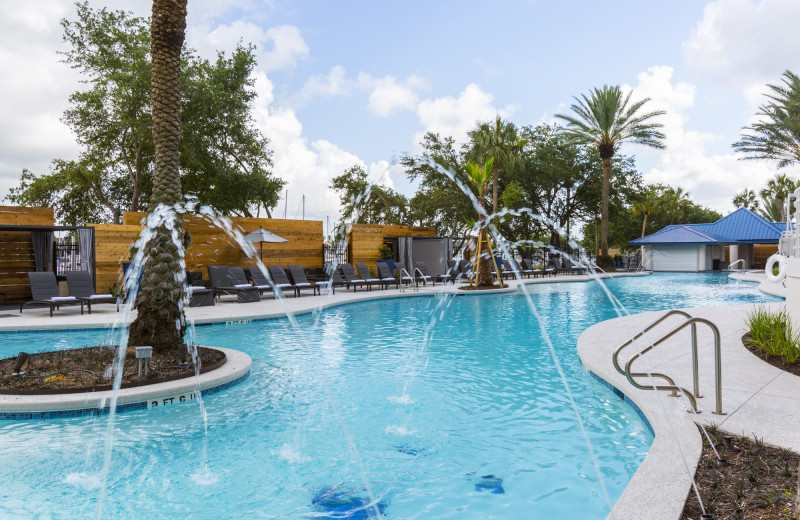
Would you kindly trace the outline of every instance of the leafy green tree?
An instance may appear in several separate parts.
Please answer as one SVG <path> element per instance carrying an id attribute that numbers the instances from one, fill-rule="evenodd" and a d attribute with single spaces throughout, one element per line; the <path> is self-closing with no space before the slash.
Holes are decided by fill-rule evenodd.
<path id="1" fill-rule="evenodd" d="M 751 188 L 746 188 L 739 193 L 732 199 L 733 205 L 737 208 L 743 207 L 751 211 L 757 211 L 759 205 L 756 193 Z"/>
<path id="2" fill-rule="evenodd" d="M 759 120 L 752 125 L 743 128 L 744 132 L 739 140 L 732 145 L 734 149 L 745 154 L 744 159 L 777 160 L 779 169 L 800 162 L 800 77 L 787 69 L 783 74 L 783 85 L 767 84 L 770 92 L 765 95 L 768 101 L 760 106 L 756 114 Z"/>
<path id="3" fill-rule="evenodd" d="M 80 156 L 74 160 L 54 159 L 50 174 L 38 175 L 24 173 L 18 186 L 11 190 L 8 200 L 16 204 L 53 205 L 59 221 L 78 224 L 89 221 L 120 223 L 123 210 L 143 211 L 151 192 L 154 164 L 150 85 L 151 77 L 149 21 L 122 11 L 92 10 L 86 2 L 77 4 L 77 20 L 62 20 L 63 38 L 69 49 L 61 53 L 63 61 L 81 72 L 87 88 L 73 93 L 62 119 L 73 131 L 81 148 Z M 226 214 L 250 216 L 253 207 L 268 207 L 276 205 L 283 181 L 270 174 L 271 154 L 268 141 L 255 127 L 251 109 L 255 96 L 252 73 L 255 65 L 255 50 L 251 47 L 240 46 L 228 57 L 220 54 L 215 62 L 199 59 L 187 48 L 182 53 L 182 133 L 180 162 L 186 193 Z"/>
<path id="4" fill-rule="evenodd" d="M 181 98 L 181 51 L 185 35 L 186 21 L 186 0 L 153 0 L 151 34 L 152 74 L 151 79 L 152 101 L 152 122 L 155 163 L 153 188 L 150 200 L 150 212 L 161 206 L 173 206 L 182 201 L 180 172 Z M 145 246 L 146 259 L 143 270 L 141 293 L 137 300 L 137 316 L 130 326 L 129 345 L 150 345 L 157 351 L 177 350 L 182 341 L 187 324 L 180 303 L 183 293 L 181 280 L 182 256 L 171 229 L 180 229 L 180 216 L 176 215 L 173 225 L 163 223 L 156 228 L 154 235 Z"/>
<path id="5" fill-rule="evenodd" d="M 603 172 L 601 217 L 602 263 L 608 262 L 608 250 L 609 197 L 611 161 L 621 144 L 628 141 L 654 148 L 664 148 L 663 142 L 664 134 L 659 130 L 663 125 L 653 121 L 656 116 L 664 115 L 664 111 L 642 112 L 643 106 L 648 102 L 649 98 L 630 104 L 631 92 L 625 95 L 618 86 L 605 86 L 599 89 L 595 88 L 589 96 L 581 95 L 581 99 L 575 98 L 577 103 L 570 106 L 574 115 L 555 115 L 567 123 L 565 132 L 572 143 L 595 146 L 602 160 Z"/>
<path id="6" fill-rule="evenodd" d="M 456 151 L 453 137 L 442 137 L 438 134 L 427 132 L 421 142 L 421 153 L 414 156 L 408 155 L 400 158 L 400 164 L 405 167 L 407 176 L 410 180 L 419 182 L 419 189 L 410 201 L 410 209 L 414 216 L 422 225 L 435 226 L 439 235 L 455 237 L 463 235 L 474 223 L 474 208 L 468 196 L 450 176 L 454 176 L 466 187 L 468 181 L 461 165 L 464 161 L 463 155 Z"/>
<path id="7" fill-rule="evenodd" d="M 492 213 L 497 213 L 498 209 L 499 169 L 508 174 L 521 164 L 519 154 L 525 142 L 518 135 L 516 127 L 512 122 L 503 121 L 498 114 L 493 123 L 489 122 L 480 123 L 477 127 L 468 133 L 471 142 L 465 154 L 466 160 L 483 162 L 490 158 L 494 159 L 492 174 Z"/>
<path id="8" fill-rule="evenodd" d="M 367 179 L 367 174 L 362 166 L 356 165 L 346 170 L 343 174 L 333 179 L 330 188 L 339 193 L 342 210 L 342 220 L 356 223 L 375 224 L 408 225 L 412 223 L 410 218 L 409 203 L 406 197 L 387 187 L 370 184 Z"/>

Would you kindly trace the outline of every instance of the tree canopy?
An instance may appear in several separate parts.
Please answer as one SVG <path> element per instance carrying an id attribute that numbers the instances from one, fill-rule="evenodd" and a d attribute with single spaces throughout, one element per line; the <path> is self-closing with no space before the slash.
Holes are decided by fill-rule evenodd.
<path id="1" fill-rule="evenodd" d="M 25 169 L 18 186 L 11 190 L 8 200 L 14 204 L 54 206 L 59 222 L 78 224 L 89 221 L 120 223 L 122 211 L 144 211 L 152 188 L 154 154 L 150 97 L 150 22 L 124 11 L 94 10 L 85 2 L 77 4 L 77 20 L 62 20 L 63 38 L 70 48 L 61 53 L 63 62 L 82 72 L 86 88 L 72 94 L 61 120 L 72 130 L 81 149 L 78 158 L 54 158 L 49 173 L 38 174 Z M 213 62 L 198 57 L 193 50 L 184 46 L 181 61 L 182 117 L 181 122 L 180 168 L 184 194 L 225 214 L 249 216 L 263 208 L 267 211 L 277 203 L 284 181 L 273 175 L 269 141 L 255 126 L 251 110 L 256 94 L 253 88 L 253 71 L 256 64 L 254 47 L 240 44 L 229 56 L 221 52 Z"/>

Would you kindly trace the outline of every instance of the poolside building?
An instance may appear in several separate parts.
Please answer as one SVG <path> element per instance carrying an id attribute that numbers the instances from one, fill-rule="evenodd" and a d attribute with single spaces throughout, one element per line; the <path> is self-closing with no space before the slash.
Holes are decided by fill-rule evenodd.
<path id="1" fill-rule="evenodd" d="M 731 265 L 750 269 L 763 267 L 767 258 L 776 251 L 781 234 L 786 228 L 786 222 L 773 223 L 745 208 L 740 208 L 714 223 L 669 225 L 650 235 L 627 242 L 632 246 L 643 246 L 644 269 L 656 271 L 708 271 L 724 269 Z"/>

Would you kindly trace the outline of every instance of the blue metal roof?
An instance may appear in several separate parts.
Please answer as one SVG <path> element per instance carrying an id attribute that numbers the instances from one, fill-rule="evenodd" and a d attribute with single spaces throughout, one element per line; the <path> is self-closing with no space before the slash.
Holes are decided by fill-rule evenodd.
<path id="1" fill-rule="evenodd" d="M 781 231 L 785 229 L 785 223 L 772 223 L 744 208 L 740 208 L 730 214 L 713 223 L 705 224 L 670 225 L 648 236 L 627 242 L 631 245 L 643 245 L 710 244 L 777 243 L 780 237 Z"/>

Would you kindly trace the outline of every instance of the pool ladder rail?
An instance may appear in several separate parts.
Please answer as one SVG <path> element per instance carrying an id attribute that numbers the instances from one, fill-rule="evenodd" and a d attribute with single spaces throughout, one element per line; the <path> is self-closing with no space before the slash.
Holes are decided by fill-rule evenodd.
<path id="1" fill-rule="evenodd" d="M 699 390 L 699 376 L 697 340 L 697 324 L 705 325 L 712 331 L 714 338 L 715 368 L 715 409 L 714 414 L 725 415 L 722 408 L 721 365 L 721 346 L 719 329 L 715 324 L 706 319 L 692 316 L 684 311 L 676 310 L 670 310 L 616 349 L 612 357 L 614 367 L 620 374 L 625 375 L 629 383 L 636 388 L 644 390 L 657 390 L 669 391 L 671 396 L 678 396 L 679 391 L 687 397 L 691 404 L 693 413 L 699 413 L 696 399 L 701 398 Z M 691 341 L 693 384 L 693 392 L 678 386 L 672 378 L 665 374 L 654 372 L 631 372 L 632 366 L 634 361 L 687 327 L 691 327 Z M 621 351 L 632 344 L 654 328 L 672 316 L 681 316 L 685 318 L 683 322 L 658 338 L 648 346 L 632 356 L 626 361 L 624 369 L 620 366 L 619 359 Z M 668 384 L 664 385 L 652 384 L 646 386 L 635 379 L 644 377 L 664 379 Z"/>

